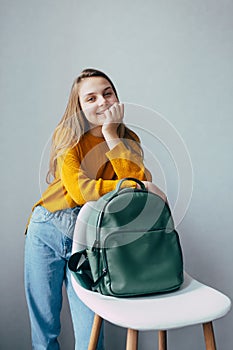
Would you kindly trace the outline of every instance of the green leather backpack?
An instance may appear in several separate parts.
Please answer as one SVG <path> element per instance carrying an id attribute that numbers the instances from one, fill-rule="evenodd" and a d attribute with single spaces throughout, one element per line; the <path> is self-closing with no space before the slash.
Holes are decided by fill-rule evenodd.
<path id="1" fill-rule="evenodd" d="M 119 181 L 115 190 L 101 197 L 95 204 L 88 219 L 86 232 L 87 248 L 73 254 L 69 260 L 68 266 L 77 280 L 82 286 L 99 292 L 103 294 L 118 297 L 126 297 L 168 292 L 178 289 L 183 282 L 183 262 L 181 246 L 178 234 L 174 228 L 174 224 L 169 206 L 158 195 L 147 191 L 143 183 L 135 178 L 126 178 Z M 138 183 L 141 188 L 121 188 L 122 183 L 127 180 L 132 180 Z M 80 260 L 83 255 L 85 260 L 79 265 Z"/>

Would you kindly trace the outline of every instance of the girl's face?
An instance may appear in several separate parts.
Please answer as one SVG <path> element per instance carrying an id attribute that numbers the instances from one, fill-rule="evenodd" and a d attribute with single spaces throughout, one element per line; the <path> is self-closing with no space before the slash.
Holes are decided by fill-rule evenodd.
<path id="1" fill-rule="evenodd" d="M 110 83 L 105 78 L 101 77 L 89 77 L 91 78 L 86 78 L 80 83 L 79 90 L 79 100 L 81 108 L 85 114 L 85 116 L 89 123 L 90 127 L 94 127 L 103 125 L 105 118 L 104 112 L 112 106 L 115 102 L 119 102 Z"/>

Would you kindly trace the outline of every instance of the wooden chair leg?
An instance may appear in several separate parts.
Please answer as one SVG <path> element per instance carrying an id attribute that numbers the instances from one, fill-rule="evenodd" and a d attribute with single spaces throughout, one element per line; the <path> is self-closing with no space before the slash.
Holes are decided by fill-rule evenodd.
<path id="1" fill-rule="evenodd" d="M 212 322 L 207 322 L 209 323 L 204 323 L 203 326 L 204 336 L 205 338 L 206 350 L 216 350 L 216 346 L 214 333 L 213 326 Z"/>
<path id="2" fill-rule="evenodd" d="M 127 337 L 126 350 L 137 350 L 138 346 L 138 332 L 137 330 L 129 329 L 128 329 L 127 333 Z"/>
<path id="3" fill-rule="evenodd" d="M 159 331 L 158 332 L 158 349 L 161 350 L 167 350 L 167 331 L 165 330 L 161 330 Z"/>
<path id="4" fill-rule="evenodd" d="M 99 316 L 100 315 L 95 314 L 92 328 L 88 350 L 96 350 L 98 342 L 100 331 L 103 319 Z"/>

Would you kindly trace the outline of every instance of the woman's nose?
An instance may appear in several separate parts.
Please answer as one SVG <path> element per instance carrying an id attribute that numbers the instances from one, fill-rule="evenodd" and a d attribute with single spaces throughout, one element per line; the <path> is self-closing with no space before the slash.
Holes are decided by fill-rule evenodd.
<path id="1" fill-rule="evenodd" d="M 103 96 L 99 96 L 99 97 L 98 101 L 100 106 L 103 105 L 107 104 L 106 103 L 106 98 Z"/>

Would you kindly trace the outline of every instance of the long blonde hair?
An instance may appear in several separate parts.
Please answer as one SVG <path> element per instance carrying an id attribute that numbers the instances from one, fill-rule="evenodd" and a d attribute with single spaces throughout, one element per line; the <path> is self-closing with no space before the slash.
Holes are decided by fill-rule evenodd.
<path id="1" fill-rule="evenodd" d="M 98 70 L 89 68 L 83 70 L 79 76 L 74 80 L 71 90 L 67 106 L 64 114 L 61 120 L 55 129 L 52 139 L 50 154 L 49 168 L 46 179 L 47 183 L 51 183 L 51 177 L 55 177 L 56 168 L 57 164 L 57 158 L 63 154 L 64 154 L 66 150 L 75 146 L 79 141 L 82 135 L 89 130 L 89 125 L 87 120 L 81 108 L 79 100 L 79 86 L 82 81 L 86 78 L 95 77 L 102 77 L 106 79 L 111 85 L 114 92 L 118 100 L 119 101 L 116 89 L 109 77 L 104 73 Z M 130 139 L 138 142 L 136 135 L 128 128 L 123 124 L 123 123 L 118 126 L 118 134 L 119 138 L 126 139 Z M 142 156 L 143 152 L 139 144 L 138 147 L 138 151 Z M 130 145 L 127 146 L 130 148 Z"/>

